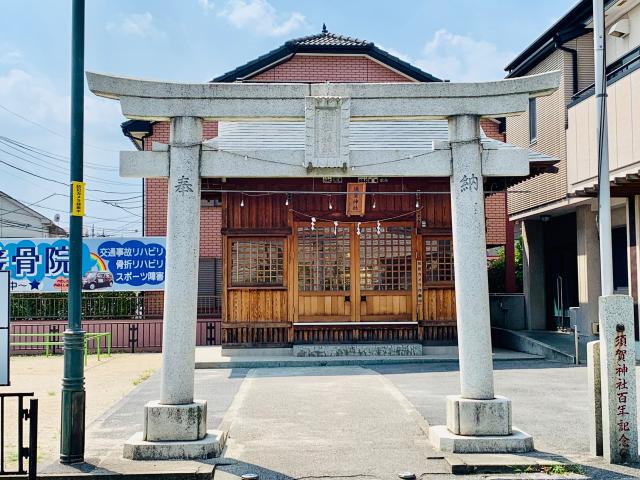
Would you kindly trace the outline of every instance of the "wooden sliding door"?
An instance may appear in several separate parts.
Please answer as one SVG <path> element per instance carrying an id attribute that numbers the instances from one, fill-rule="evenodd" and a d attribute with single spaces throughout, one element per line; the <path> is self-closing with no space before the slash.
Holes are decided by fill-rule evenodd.
<path id="1" fill-rule="evenodd" d="M 331 224 L 319 223 L 312 228 L 309 222 L 298 224 L 295 230 L 294 244 L 297 249 L 297 321 L 302 322 L 342 322 L 354 320 L 355 311 L 352 300 L 354 286 L 352 281 L 353 263 L 352 250 L 353 240 L 352 229 L 347 225 L 337 227 Z"/>
<path id="2" fill-rule="evenodd" d="M 413 275 L 412 233 L 414 230 L 410 224 L 386 224 L 380 229 L 375 225 L 368 225 L 360 228 L 358 256 L 359 260 L 360 310 L 359 315 L 360 321 L 407 321 L 413 319 L 412 295 Z"/>
<path id="3" fill-rule="evenodd" d="M 338 225 L 318 223 L 312 229 L 309 222 L 296 224 L 294 243 L 297 261 L 297 315 L 296 322 L 307 322 L 409 321 L 415 319 L 412 297 L 413 291 L 413 227 L 409 224 L 386 224 L 379 229 L 376 224 L 357 225 L 351 224 Z"/>

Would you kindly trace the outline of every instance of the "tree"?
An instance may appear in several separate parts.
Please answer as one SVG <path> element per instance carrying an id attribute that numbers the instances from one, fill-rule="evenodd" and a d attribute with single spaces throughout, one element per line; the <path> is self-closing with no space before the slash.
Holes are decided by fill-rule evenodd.
<path id="1" fill-rule="evenodd" d="M 489 261 L 488 268 L 489 292 L 492 293 L 505 293 L 505 250 L 503 246 L 498 249 L 498 258 Z M 515 242 L 514 260 L 515 264 L 516 288 L 518 292 L 522 292 L 523 284 L 523 278 L 522 274 L 523 270 L 522 261 L 522 239 L 518 238 Z"/>

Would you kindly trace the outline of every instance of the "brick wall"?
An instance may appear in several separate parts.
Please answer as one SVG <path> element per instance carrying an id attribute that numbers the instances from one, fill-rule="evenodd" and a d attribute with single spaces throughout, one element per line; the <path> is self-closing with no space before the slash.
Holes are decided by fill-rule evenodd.
<path id="1" fill-rule="evenodd" d="M 485 202 L 486 232 L 486 242 L 488 246 L 504 245 L 506 242 L 506 214 L 505 193 L 497 193 L 486 197 Z"/>
<path id="2" fill-rule="evenodd" d="M 498 193 L 486 197 L 485 202 L 486 234 L 486 242 L 488 246 L 504 245 L 506 242 L 506 225 L 507 217 L 506 206 L 504 193 Z M 489 137 L 500 141 L 505 142 L 506 133 L 500 133 L 500 122 L 488 118 L 486 119 L 481 119 L 481 126 L 485 134 Z"/>
<path id="3" fill-rule="evenodd" d="M 203 207 L 201 210 L 200 235 L 200 256 L 203 258 L 222 258 L 221 228 L 222 224 L 222 211 L 220 207 Z"/>
<path id="4" fill-rule="evenodd" d="M 486 118 L 482 118 L 480 124 L 481 122 L 481 127 L 486 135 L 491 138 L 504 142 L 506 142 L 506 132 L 500 132 L 500 122 L 492 119 Z"/>
<path id="5" fill-rule="evenodd" d="M 412 80 L 365 56 L 347 55 L 313 55 L 297 54 L 287 61 L 251 78 L 252 81 L 269 82 L 323 82 L 327 81 L 334 82 L 408 82 Z"/>

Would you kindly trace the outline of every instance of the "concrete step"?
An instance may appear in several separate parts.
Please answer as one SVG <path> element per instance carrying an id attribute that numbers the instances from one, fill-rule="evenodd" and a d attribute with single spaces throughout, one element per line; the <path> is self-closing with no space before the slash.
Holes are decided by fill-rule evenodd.
<path id="1" fill-rule="evenodd" d="M 223 349 L 218 346 L 196 347 L 196 356 L 195 369 L 262 368 L 287 367 L 351 366 L 356 365 L 362 366 L 388 364 L 422 364 L 449 363 L 458 361 L 457 350 L 447 347 L 425 347 L 421 355 L 389 355 L 314 357 L 296 357 L 288 350 L 285 354 L 282 349 L 259 349 L 255 352 L 251 349 Z M 542 356 L 501 349 L 494 349 L 493 360 L 501 361 L 541 360 Z M 275 354 L 269 355 L 265 350 L 275 350 Z"/>
<path id="2" fill-rule="evenodd" d="M 418 343 L 411 343 L 359 344 L 301 344 L 293 345 L 292 352 L 293 356 L 298 357 L 327 357 L 350 356 L 414 356 L 423 354 L 423 346 Z"/>
<path id="3" fill-rule="evenodd" d="M 494 346 L 542 356 L 546 359 L 563 363 L 571 364 L 575 364 L 575 353 L 574 336 L 558 332 L 515 330 L 493 327 L 492 330 L 492 340 Z M 582 342 L 579 343 L 579 359 L 582 364 L 586 363 L 586 345 Z"/>

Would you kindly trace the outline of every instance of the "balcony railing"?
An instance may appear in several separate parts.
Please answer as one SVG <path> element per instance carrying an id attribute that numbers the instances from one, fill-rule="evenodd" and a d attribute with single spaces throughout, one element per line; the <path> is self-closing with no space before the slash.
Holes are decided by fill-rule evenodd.
<path id="1" fill-rule="evenodd" d="M 640 169 L 640 151 L 637 147 L 640 143 L 640 133 L 637 128 L 630 128 L 637 123 L 637 109 L 635 104 L 640 96 L 640 46 L 609 66 L 607 76 L 607 94 L 608 148 L 611 178 L 624 177 L 628 174 L 637 174 Z M 590 193 L 597 183 L 598 167 L 596 129 L 595 121 L 596 113 L 596 101 L 592 86 L 575 95 L 575 100 L 568 105 L 566 136 L 567 174 L 568 193 L 578 195 Z"/>
<path id="2" fill-rule="evenodd" d="M 606 73 L 608 86 L 612 84 L 639 68 L 640 68 L 640 46 L 629 52 L 619 59 L 607 66 Z M 568 106 L 569 109 L 576 104 L 595 94 L 595 84 L 592 84 L 587 87 L 574 94 L 571 101 Z"/>

